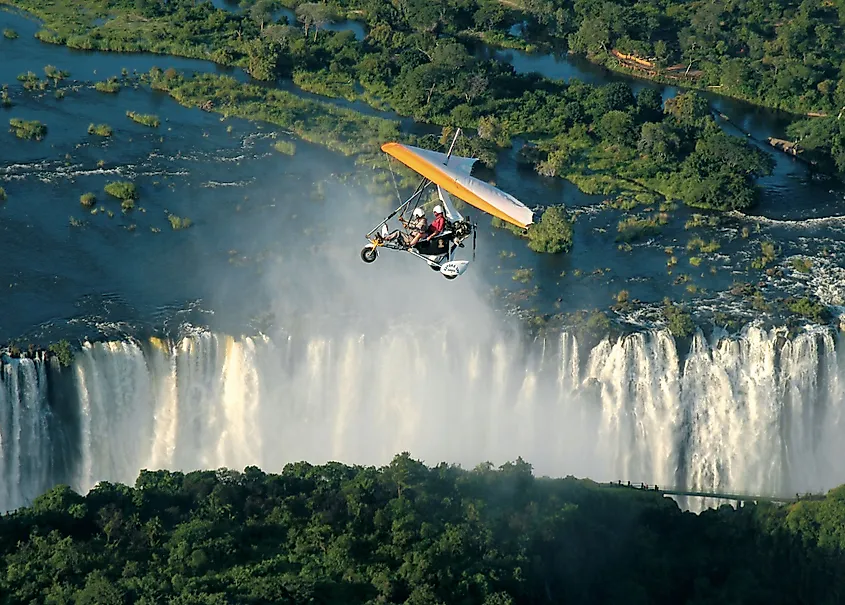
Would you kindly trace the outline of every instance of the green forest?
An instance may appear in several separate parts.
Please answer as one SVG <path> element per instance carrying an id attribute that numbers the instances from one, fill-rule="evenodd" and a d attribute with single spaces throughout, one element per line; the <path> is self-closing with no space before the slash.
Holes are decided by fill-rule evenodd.
<path id="1" fill-rule="evenodd" d="M 24 508 L 0 518 L 0 603 L 194 604 L 257 603 L 479 604 L 488 605 L 557 603 L 696 604 L 840 604 L 845 586 L 845 486 L 832 491 L 826 497 L 785 506 L 766 504 L 711 509 L 699 515 L 681 511 L 675 502 L 652 491 L 602 486 L 587 480 L 538 478 L 521 458 L 496 469 L 488 463 L 469 471 L 443 463 L 431 468 L 403 453 L 383 468 L 329 464 L 289 463 L 279 475 L 253 468 L 194 472 L 142 471 L 133 486 L 101 482 L 84 497 L 63 486 L 55 487 Z"/>

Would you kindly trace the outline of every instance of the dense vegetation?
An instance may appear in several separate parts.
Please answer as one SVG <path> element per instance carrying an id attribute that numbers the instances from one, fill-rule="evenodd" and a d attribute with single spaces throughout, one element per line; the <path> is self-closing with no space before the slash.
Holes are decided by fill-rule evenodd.
<path id="1" fill-rule="evenodd" d="M 97 124 L 91 123 L 88 128 L 88 133 L 94 135 L 105 137 L 110 137 L 113 133 L 113 129 L 107 124 Z"/>
<path id="2" fill-rule="evenodd" d="M 407 603 L 411 604 L 622 603 L 835 603 L 845 588 L 841 519 L 845 513 L 843 487 L 831 492 L 826 499 L 781 508 L 765 505 L 705 512 L 699 516 L 681 512 L 674 502 L 655 493 L 604 487 L 571 478 L 556 480 L 534 478 L 530 466 L 520 460 L 496 470 L 485 464 L 469 472 L 443 463 L 431 469 L 404 454 L 382 468 L 295 463 L 276 476 L 250 466 L 242 473 L 226 470 L 183 473 L 141 471 L 134 488 L 103 482 L 83 497 L 60 485 L 0 522 L 0 602 L 155 603 Z"/>
<path id="3" fill-rule="evenodd" d="M 39 141 L 43 139 L 47 132 L 47 127 L 38 120 L 24 120 L 20 118 L 13 118 L 9 120 L 10 129 L 18 138 L 25 139 L 35 140 Z"/>
<path id="4" fill-rule="evenodd" d="M 664 112 L 660 97 L 653 91 L 644 91 L 635 98 L 628 86 L 618 83 L 595 87 L 574 81 L 570 85 L 536 76 L 517 75 L 508 64 L 486 58 L 473 47 L 474 38 L 464 35 L 468 27 L 495 28 L 505 23 L 497 15 L 481 18 L 492 8 L 471 2 L 458 6 L 411 2 L 397 6 L 378 0 L 359 5 L 333 5 L 335 13 L 361 9 L 371 28 L 365 40 L 357 41 L 351 32 L 336 33 L 318 30 L 332 11 L 307 3 L 296 7 L 303 29 L 272 20 L 269 2 L 257 2 L 241 16 L 214 9 L 210 4 L 184 0 L 165 3 L 119 1 L 88 3 L 89 13 L 72 10 L 67 0 L 57 0 L 51 8 L 26 0 L 14 0 L 16 4 L 46 17 L 51 28 L 38 34 L 44 40 L 81 48 L 131 51 L 146 50 L 207 58 L 224 64 L 241 66 L 257 79 L 268 80 L 288 75 L 304 89 L 332 96 L 355 98 L 431 123 L 477 129 L 480 136 L 475 151 L 489 166 L 517 134 L 535 143 L 525 149 L 522 158 L 544 175 L 568 177 L 585 191 L 610 193 L 617 190 L 655 191 L 702 208 L 745 208 L 754 201 L 753 178 L 769 171 L 767 157 L 742 140 L 720 134 L 704 100 L 687 94 Z M 105 23 L 95 27 L 91 19 L 111 15 Z"/>

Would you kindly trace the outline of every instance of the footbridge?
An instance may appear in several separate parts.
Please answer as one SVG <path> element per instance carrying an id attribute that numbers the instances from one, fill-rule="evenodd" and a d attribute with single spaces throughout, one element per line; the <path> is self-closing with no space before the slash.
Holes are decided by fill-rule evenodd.
<path id="1" fill-rule="evenodd" d="M 672 487 L 662 487 L 641 483 L 637 484 L 630 482 L 616 481 L 618 482 L 600 483 L 601 487 L 655 492 L 665 496 L 678 496 L 708 498 L 733 502 L 739 507 L 747 503 L 769 502 L 779 504 L 792 504 L 800 501 L 821 500 L 825 498 L 825 494 L 797 494 L 789 496 L 744 494 L 740 493 L 714 492 Z"/>

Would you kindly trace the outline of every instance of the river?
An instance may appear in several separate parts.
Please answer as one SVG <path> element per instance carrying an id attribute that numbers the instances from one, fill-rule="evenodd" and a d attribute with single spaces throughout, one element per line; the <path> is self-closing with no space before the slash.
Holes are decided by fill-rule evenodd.
<path id="1" fill-rule="evenodd" d="M 765 180 L 757 217 L 730 216 L 716 228 L 686 229 L 692 213 L 681 207 L 659 234 L 621 251 L 613 238 L 621 212 L 602 208 L 600 197 L 583 195 L 565 180 L 544 178 L 516 166 L 514 150 L 503 154 L 494 176 L 497 184 L 532 206 L 563 202 L 579 211 L 572 255 L 533 255 L 514 235 L 482 225 L 476 262 L 462 279 L 449 283 L 401 255 L 384 255 L 372 266 L 357 258 L 364 234 L 386 210 L 348 177 L 362 172 L 351 161 L 271 127 L 181 107 L 166 95 L 129 84 L 114 96 L 96 92 L 91 82 L 156 66 L 191 71 L 224 71 L 208 62 L 161 56 L 82 52 L 40 43 L 32 37 L 37 23 L 0 11 L 0 25 L 20 32 L 18 40 L 0 40 L 0 82 L 9 82 L 13 104 L 6 116 L 42 120 L 50 130 L 43 142 L 20 141 L 8 132 L 0 134 L 0 182 L 9 196 L 0 206 L 2 240 L 0 342 L 39 343 L 90 339 L 69 369 L 52 362 L 3 359 L 0 399 L 0 509 L 17 507 L 57 480 L 84 490 L 103 477 L 128 482 L 143 464 L 187 468 L 257 463 L 272 471 L 293 458 L 383 464 L 399 448 L 423 453 L 427 462 L 530 459 L 541 473 L 770 493 L 830 487 L 845 479 L 830 463 L 841 440 L 841 339 L 833 330 L 816 328 L 789 341 L 781 332 L 747 328 L 741 333 L 676 341 L 641 311 L 619 315 L 642 330 L 622 340 L 577 344 L 569 331 L 531 341 L 490 300 L 491 287 L 510 290 L 525 311 L 549 312 L 608 307 L 620 289 L 657 307 L 664 296 L 688 300 L 701 318 L 726 310 L 751 320 L 767 316 L 729 291 L 733 281 L 764 281 L 768 297 L 812 292 L 830 305 L 843 305 L 844 220 L 829 217 L 842 202 L 842 191 L 812 177 L 804 165 L 778 153 L 776 173 Z M 718 99 L 715 106 L 760 141 L 783 129 L 783 116 Z M 15 76 L 50 64 L 68 71 L 77 83 L 64 97 L 23 91 Z M 141 189 L 136 210 L 126 214 L 102 191 L 105 182 L 123 177 Z M 765 238 L 779 242 L 782 276 L 747 271 Z M 722 247 L 694 268 L 684 244 L 694 235 L 718 239 Z M 546 62 L 547 76 L 571 78 L 598 71 L 571 58 Z M 162 126 L 152 130 L 125 118 L 128 110 L 160 115 Z M 86 134 L 88 123 L 109 123 L 115 135 L 103 140 Z M 78 202 L 84 192 L 95 192 L 104 211 L 93 215 Z M 297 144 L 294 157 L 276 153 L 271 145 L 281 137 Z M 173 231 L 167 214 L 192 218 L 190 229 Z M 793 269 L 789 259 L 799 255 L 813 260 L 808 274 Z M 407 388 L 407 382 L 441 385 L 432 394 Z M 534 272 L 525 285 L 513 279 L 518 267 Z M 678 256 L 678 269 L 667 275 L 669 254 Z M 536 69 L 516 56 L 518 70 Z"/>

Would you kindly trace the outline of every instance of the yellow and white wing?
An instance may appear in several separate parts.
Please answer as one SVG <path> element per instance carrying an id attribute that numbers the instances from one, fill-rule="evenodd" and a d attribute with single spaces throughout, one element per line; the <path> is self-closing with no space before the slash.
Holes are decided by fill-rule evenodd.
<path id="1" fill-rule="evenodd" d="M 533 223 L 533 212 L 521 202 L 509 194 L 477 178 L 470 176 L 471 169 L 477 159 L 451 155 L 447 160 L 447 154 L 393 142 L 382 144 L 381 149 L 438 186 L 467 203 L 485 212 L 524 229 Z"/>

